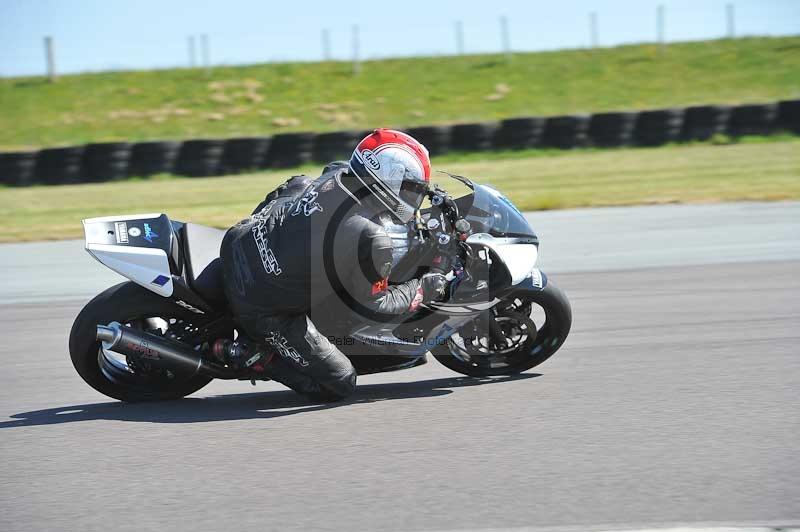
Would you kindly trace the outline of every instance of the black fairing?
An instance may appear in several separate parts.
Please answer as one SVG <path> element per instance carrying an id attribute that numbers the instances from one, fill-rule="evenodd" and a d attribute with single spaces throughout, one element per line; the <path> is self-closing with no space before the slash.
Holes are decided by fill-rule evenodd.
<path id="1" fill-rule="evenodd" d="M 170 268 L 172 274 L 181 274 L 184 265 L 180 245 L 172 229 L 172 224 L 169 218 L 166 214 L 162 214 L 157 218 L 153 220 L 132 221 L 128 222 L 129 244 L 134 246 L 156 248 L 164 250 L 169 258 Z M 138 236 L 131 236 L 131 227 L 137 227 L 141 232 Z"/>
<path id="2" fill-rule="evenodd" d="M 215 314 L 219 312 L 220 307 L 213 307 L 194 290 L 189 285 L 184 277 L 172 275 L 173 285 L 173 293 L 170 299 L 184 303 L 178 305 L 199 314 L 198 310 L 205 314 Z"/>
<path id="3" fill-rule="evenodd" d="M 184 277 L 189 285 L 206 301 L 213 306 L 224 306 L 226 302 L 223 286 L 220 252 L 221 243 L 226 231 L 211 227 L 190 223 L 182 224 L 179 234 L 183 245 L 185 268 Z"/>

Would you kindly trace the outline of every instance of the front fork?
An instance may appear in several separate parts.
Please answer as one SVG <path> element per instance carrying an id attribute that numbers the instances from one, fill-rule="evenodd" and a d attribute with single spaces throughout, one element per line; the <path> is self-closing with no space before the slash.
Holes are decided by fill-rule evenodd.
<path id="1" fill-rule="evenodd" d="M 479 334 L 479 331 L 485 331 L 493 349 L 498 349 L 505 348 L 507 344 L 504 332 L 496 319 L 497 313 L 497 307 L 484 312 L 475 320 L 475 335 Z"/>

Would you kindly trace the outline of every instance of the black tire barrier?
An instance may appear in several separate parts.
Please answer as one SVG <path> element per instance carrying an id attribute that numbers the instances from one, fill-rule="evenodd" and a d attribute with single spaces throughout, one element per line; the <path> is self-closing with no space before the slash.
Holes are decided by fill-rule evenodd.
<path id="1" fill-rule="evenodd" d="M 8 152 L 4 153 L 0 153 L 0 183 L 8 185 L 21 186 L 30 185 L 33 181 L 37 152 Z"/>
<path id="2" fill-rule="evenodd" d="M 495 135 L 499 127 L 498 123 L 494 122 L 483 122 L 479 123 L 472 123 L 453 125 L 451 132 L 451 149 L 455 151 L 464 152 L 473 152 L 488 151 L 492 149 Z"/>
<path id="3" fill-rule="evenodd" d="M 132 145 L 126 142 L 91 143 L 86 145 L 82 160 L 83 168 L 83 176 L 86 181 L 95 182 L 123 179 L 127 178 Z"/>
<path id="4" fill-rule="evenodd" d="M 137 143 L 109 142 L 67 147 L 43 149 L 37 152 L 0 152 L 0 183 L 9 185 L 52 184 L 114 180 L 131 175 L 143 176 L 169 172 L 192 176 L 208 176 L 259 168 L 282 168 L 302 165 L 314 160 L 325 163 L 338 159 L 347 159 L 356 143 L 374 130 L 325 133 L 285 133 L 272 137 L 257 137 L 177 141 L 158 141 Z M 551 147 L 566 149 L 587 145 L 618 146 L 630 144 L 653 146 L 675 141 L 707 140 L 718 132 L 735 136 L 772 134 L 777 131 L 788 131 L 800 134 L 800 100 L 794 99 L 775 103 L 742 105 L 735 107 L 720 105 L 693 106 L 685 109 L 664 109 L 635 112 L 600 113 L 592 116 L 572 115 L 549 117 L 521 117 L 493 122 L 407 128 L 408 133 L 425 145 L 433 156 L 445 154 L 452 150 L 473 151 Z"/>
<path id="5" fill-rule="evenodd" d="M 640 112 L 637 117 L 634 133 L 634 139 L 636 144 L 644 146 L 657 146 L 678 140 L 681 131 L 683 120 L 683 109 L 659 109 Z"/>
<path id="6" fill-rule="evenodd" d="M 221 163 L 225 142 L 219 139 L 205 139 L 201 140 L 190 140 L 183 143 L 180 149 L 175 165 L 175 170 L 177 174 L 191 177 L 204 177 L 218 175 L 221 167 Z"/>
<path id="7" fill-rule="evenodd" d="M 266 158 L 264 166 L 271 168 L 283 168 L 297 166 L 309 163 L 312 157 L 312 152 L 315 134 L 311 133 L 285 133 L 273 136 Z"/>
<path id="8" fill-rule="evenodd" d="M 342 131 L 318 134 L 315 138 L 312 153 L 312 158 L 315 162 L 326 163 L 336 160 L 345 160 L 349 159 L 358 142 L 368 134 L 360 130 L 358 131 Z"/>
<path id="9" fill-rule="evenodd" d="M 800 99 L 788 100 L 780 101 L 778 104 L 776 123 L 779 129 L 789 131 L 800 134 Z"/>
<path id="10" fill-rule="evenodd" d="M 129 167 L 129 175 L 136 176 L 148 176 L 163 173 L 171 173 L 175 171 L 175 163 L 181 147 L 181 142 L 175 141 L 148 141 L 134 144 L 132 148 L 131 159 Z"/>
<path id="11" fill-rule="evenodd" d="M 83 171 L 82 162 L 85 149 L 84 146 L 63 147 L 43 149 L 39 151 L 36 158 L 35 175 L 35 182 L 49 184 L 64 184 L 77 183 L 83 181 Z"/>
<path id="12" fill-rule="evenodd" d="M 708 140 L 716 134 L 721 134 L 726 132 L 729 118 L 731 113 L 731 107 L 722 105 L 702 105 L 685 108 L 683 123 L 680 135 L 680 139 L 686 141 L 699 141 Z"/>
<path id="13" fill-rule="evenodd" d="M 611 147 L 625 146 L 631 144 L 638 114 L 635 112 L 607 112 L 595 114 L 591 116 L 588 130 L 588 137 L 589 143 L 595 146 Z"/>
<path id="14" fill-rule="evenodd" d="M 452 130 L 452 126 L 422 126 L 407 129 L 405 132 L 416 139 L 427 148 L 431 156 L 435 156 L 445 154 L 449 152 L 451 147 Z"/>
<path id="15" fill-rule="evenodd" d="M 546 120 L 544 117 L 521 117 L 503 120 L 500 124 L 495 136 L 494 142 L 494 146 L 499 149 L 528 149 L 537 147 L 541 145 L 542 137 Z"/>
<path id="16" fill-rule="evenodd" d="M 587 139 L 587 135 L 590 117 L 587 115 L 564 115 L 564 116 L 547 117 L 542 138 L 542 145 L 546 147 L 551 147 L 565 149 L 571 149 L 576 147 L 585 146 Z"/>
<path id="17" fill-rule="evenodd" d="M 766 135 L 771 133 L 775 130 L 777 113 L 777 104 L 749 104 L 737 106 L 732 109 L 728 125 L 728 133 L 732 136 L 757 135 Z"/>
<path id="18" fill-rule="evenodd" d="M 228 139 L 225 144 L 222 161 L 222 171 L 225 173 L 235 173 L 263 168 L 264 160 L 271 143 L 271 137 L 245 137 Z"/>

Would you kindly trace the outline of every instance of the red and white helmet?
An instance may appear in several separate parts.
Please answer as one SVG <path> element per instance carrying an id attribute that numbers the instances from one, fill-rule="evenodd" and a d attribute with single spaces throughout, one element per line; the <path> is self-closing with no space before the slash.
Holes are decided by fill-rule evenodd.
<path id="1" fill-rule="evenodd" d="M 428 189 L 431 167 L 428 151 L 422 144 L 407 134 L 392 129 L 376 129 L 356 146 L 349 163 L 352 172 L 377 199 L 389 211 L 403 223 L 410 221 L 421 204 Z"/>

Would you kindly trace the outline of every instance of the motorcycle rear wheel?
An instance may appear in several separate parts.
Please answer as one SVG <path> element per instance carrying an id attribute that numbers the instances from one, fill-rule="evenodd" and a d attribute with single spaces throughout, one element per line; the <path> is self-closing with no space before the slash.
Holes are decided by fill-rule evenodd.
<path id="1" fill-rule="evenodd" d="M 549 358 L 561 347 L 571 329 L 572 317 L 571 306 L 565 294 L 549 280 L 542 291 L 522 289 L 508 294 L 491 318 L 497 325 L 496 330 L 502 331 L 506 345 L 494 344 L 487 331 L 469 329 L 470 324 L 464 327 L 444 344 L 435 346 L 431 351 L 435 358 L 446 367 L 464 375 L 479 377 L 517 374 L 540 365 Z M 530 316 L 532 307 L 540 307 L 546 320 L 538 328 Z"/>
<path id="2" fill-rule="evenodd" d="M 109 288 L 87 303 L 75 320 L 70 334 L 69 345 L 71 360 L 76 370 L 86 383 L 99 392 L 109 397 L 128 402 L 168 400 L 181 398 L 197 391 L 213 379 L 198 374 L 188 378 L 166 371 L 146 371 L 122 355 L 106 352 L 96 338 L 96 326 L 114 321 L 133 327 L 145 327 L 154 320 L 172 327 L 176 324 L 191 326 L 193 320 L 197 320 L 197 315 L 150 291 L 132 282 L 125 282 Z"/>

